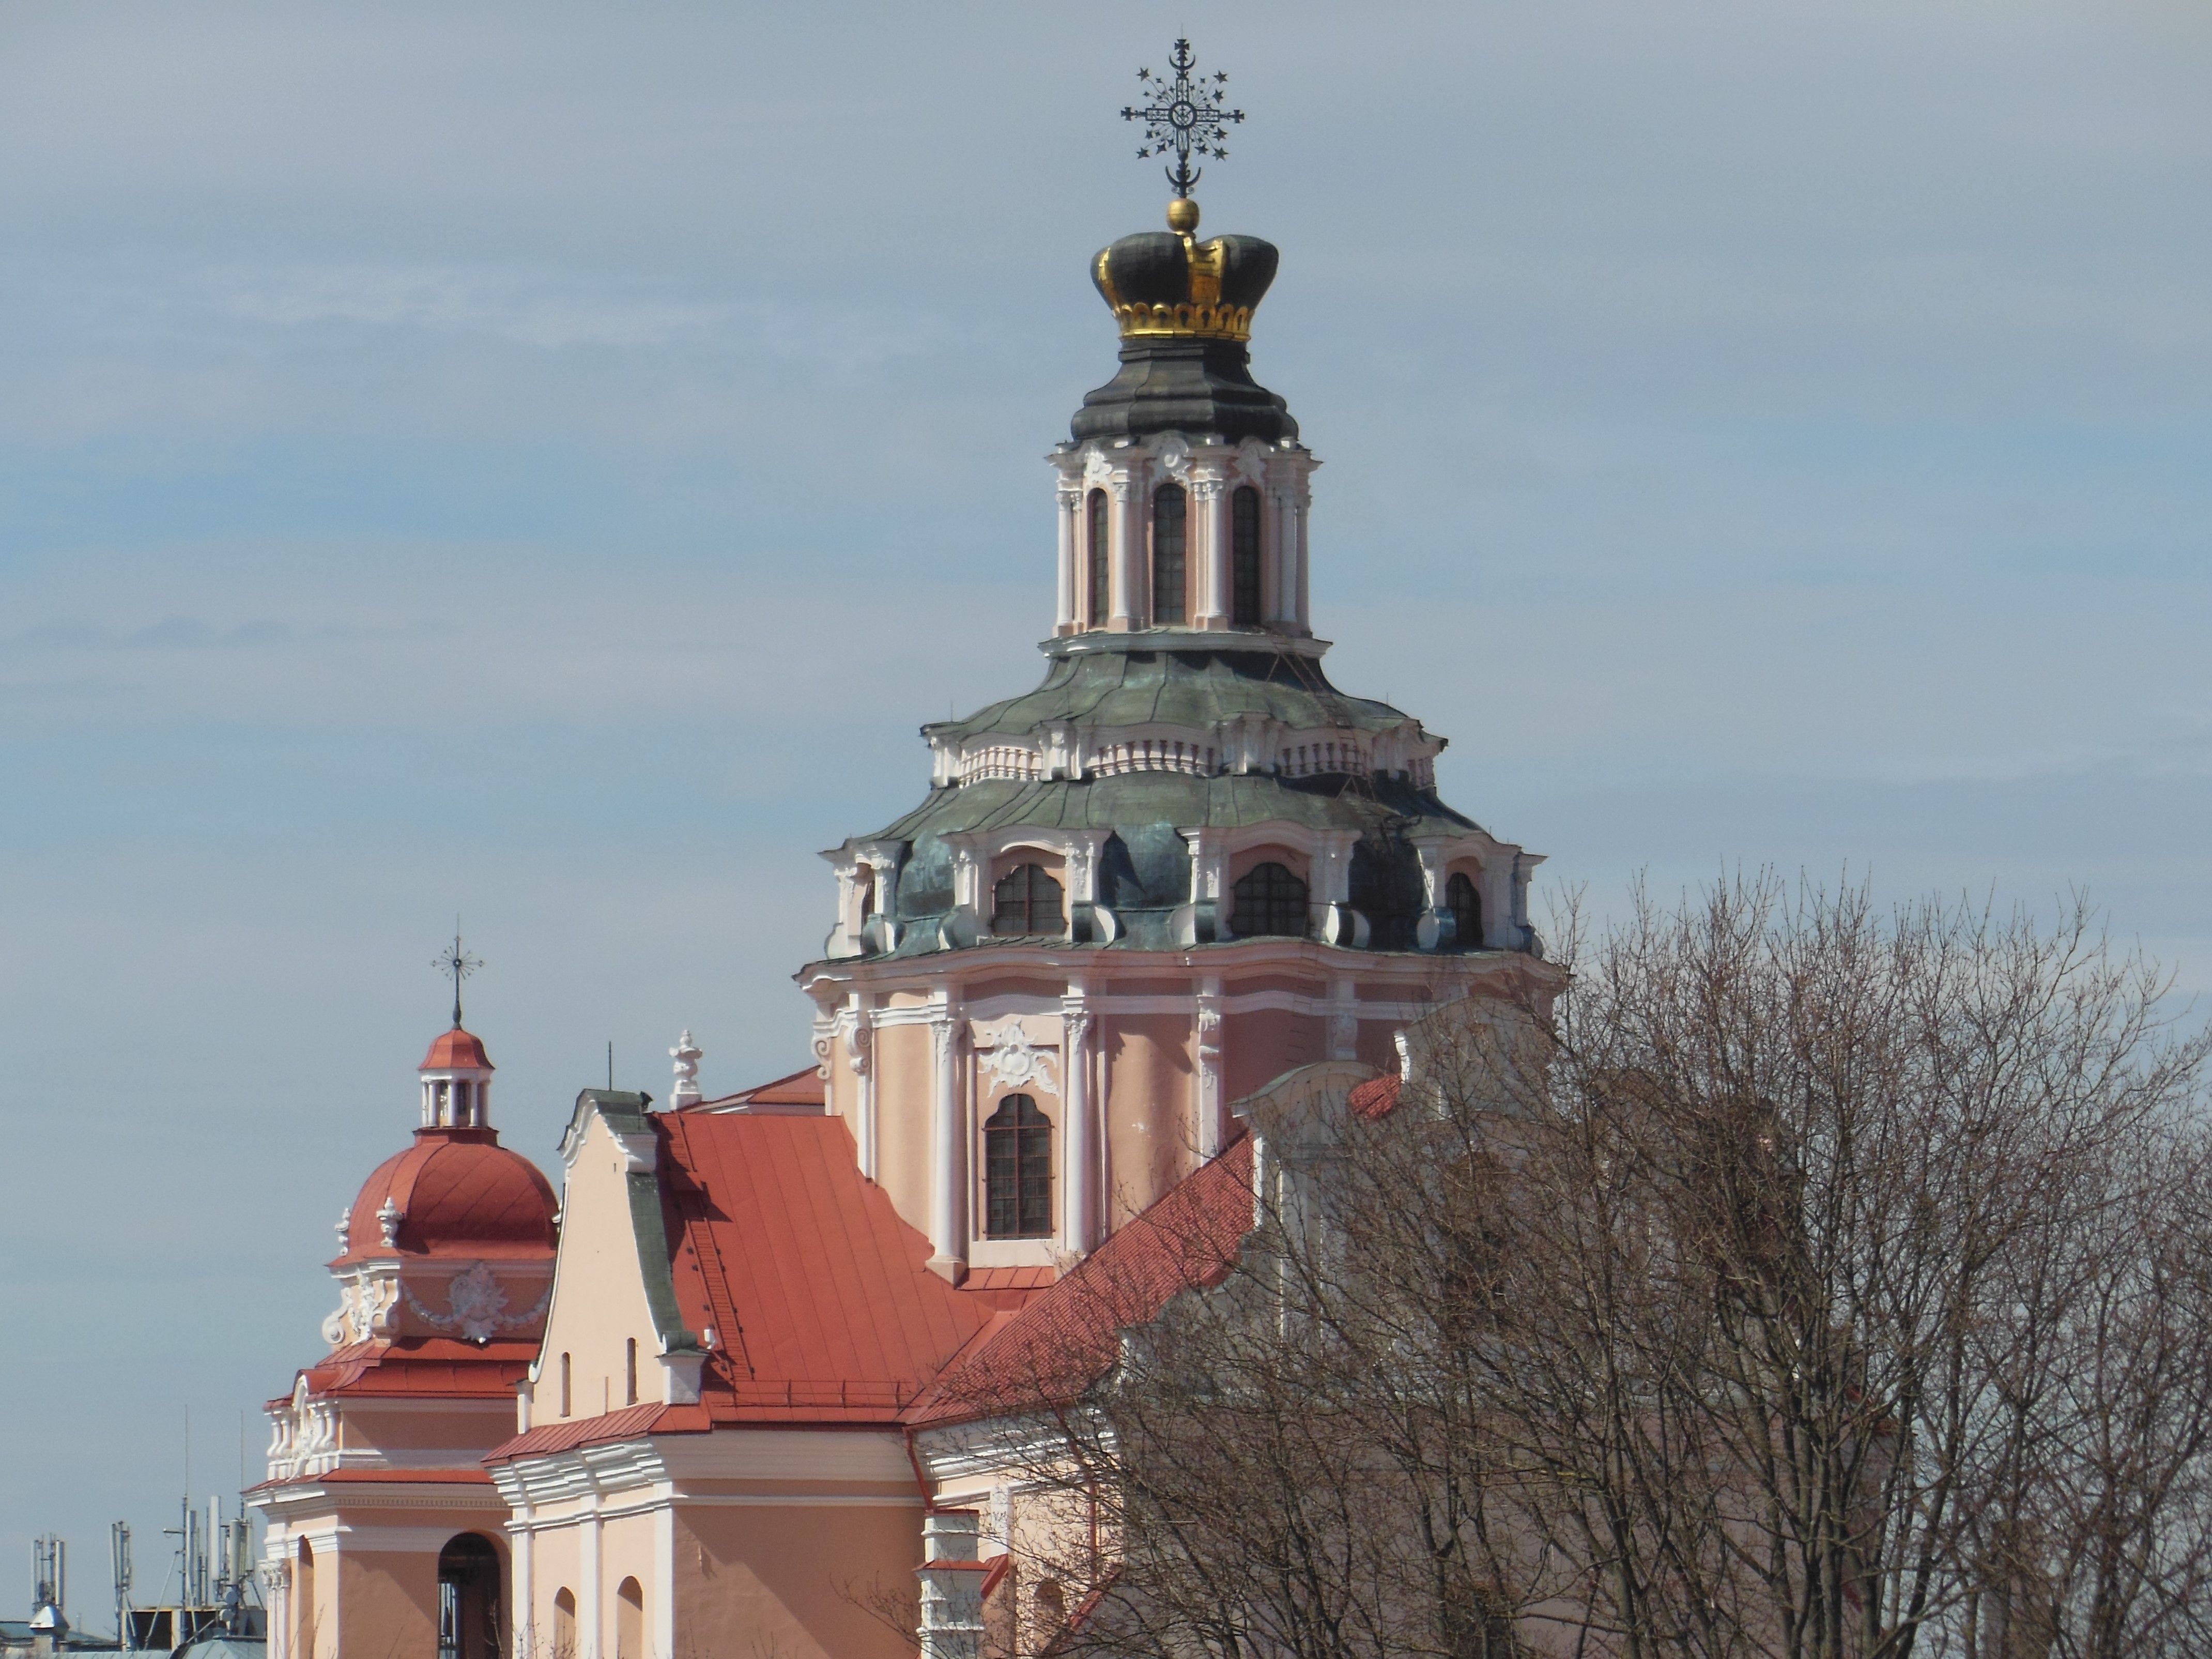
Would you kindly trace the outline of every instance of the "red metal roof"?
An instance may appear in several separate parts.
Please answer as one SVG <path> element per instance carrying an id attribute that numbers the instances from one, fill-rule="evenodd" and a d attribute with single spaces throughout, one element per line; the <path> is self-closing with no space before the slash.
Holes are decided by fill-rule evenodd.
<path id="1" fill-rule="evenodd" d="M 396 1236 L 398 1254 L 524 1259 L 550 1258 L 555 1249 L 556 1200 L 546 1179 L 529 1159 L 498 1146 L 495 1132 L 488 1128 L 430 1128 L 416 1129 L 413 1145 L 378 1166 L 363 1185 L 352 1207 L 344 1253 L 333 1266 L 362 1258 L 390 1257 L 395 1250 L 384 1245 L 379 1213 L 388 1198 L 402 1213 Z"/>
<path id="2" fill-rule="evenodd" d="M 586 1418 L 562 1419 L 543 1424 L 503 1442 L 483 1457 L 486 1463 L 508 1462 L 525 1457 L 551 1455 L 594 1444 L 617 1443 L 654 1432 L 701 1432 L 712 1426 L 708 1414 L 698 1407 L 672 1407 L 647 1402 Z"/>
<path id="3" fill-rule="evenodd" d="M 1068 1275 L 1030 1301 L 933 1383 L 905 1418 L 918 1425 L 1001 1414 L 1073 1400 L 1115 1362 L 1121 1331 L 1150 1322 L 1178 1290 L 1221 1282 L 1252 1225 L 1251 1141 L 1246 1137 L 1200 1168 L 1114 1234 Z"/>
<path id="4" fill-rule="evenodd" d="M 301 1373 L 313 1395 L 349 1396 L 509 1397 L 537 1355 L 536 1340 L 501 1338 L 480 1345 L 453 1338 L 432 1337 L 358 1343 L 342 1347 Z"/>
<path id="5" fill-rule="evenodd" d="M 885 1192 L 858 1174 L 851 1135 L 842 1119 L 799 1115 L 668 1113 L 653 1119 L 665 1140 L 661 1185 L 677 1299 L 689 1328 L 717 1333 L 706 1404 L 719 1420 L 890 1421 L 993 1316 L 994 1299 L 966 1295 L 927 1269 L 928 1241 L 899 1218 Z"/>
<path id="6" fill-rule="evenodd" d="M 495 1070 L 479 1038 L 457 1025 L 434 1038 L 418 1071 L 477 1069 Z"/>

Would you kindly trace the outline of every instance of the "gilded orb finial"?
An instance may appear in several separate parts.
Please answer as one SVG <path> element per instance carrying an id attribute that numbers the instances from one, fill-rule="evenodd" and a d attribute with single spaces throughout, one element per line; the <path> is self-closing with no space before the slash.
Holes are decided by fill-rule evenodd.
<path id="1" fill-rule="evenodd" d="M 1166 219 L 1170 229 L 1180 234 L 1188 235 L 1195 231 L 1200 222 L 1200 208 L 1194 199 L 1186 196 L 1179 196 L 1171 199 L 1167 210 Z"/>
<path id="2" fill-rule="evenodd" d="M 1144 140 L 1137 152 L 1141 159 L 1173 153 L 1176 161 L 1165 170 L 1178 204 L 1188 199 L 1202 171 L 1189 165 L 1193 154 L 1225 159 L 1226 124 L 1241 124 L 1245 118 L 1243 110 L 1224 108 L 1226 74 L 1219 71 L 1194 79 L 1195 58 L 1188 39 L 1175 40 L 1170 58 L 1174 77 L 1156 76 L 1147 69 L 1140 69 L 1137 76 L 1154 100 L 1145 107 L 1124 106 L 1121 118 L 1144 123 Z M 1174 214 L 1171 207 L 1170 223 L 1176 229 Z"/>

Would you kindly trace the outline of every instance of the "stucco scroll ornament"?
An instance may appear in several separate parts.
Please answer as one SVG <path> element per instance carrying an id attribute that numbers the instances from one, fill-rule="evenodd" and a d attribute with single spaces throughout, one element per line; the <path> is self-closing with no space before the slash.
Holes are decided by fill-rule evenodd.
<path id="1" fill-rule="evenodd" d="M 1053 1053 L 1031 1044 L 1018 1016 L 1010 1015 L 983 1033 L 991 1046 L 979 1055 L 979 1063 L 1002 1088 L 1015 1089 L 1034 1087 L 1057 1097 L 1060 1095 Z"/>
<path id="2" fill-rule="evenodd" d="M 1159 466 L 1167 476 L 1179 482 L 1187 482 L 1190 465 L 1190 452 L 1188 445 L 1178 434 L 1169 434 L 1157 451 Z"/>
<path id="3" fill-rule="evenodd" d="M 836 1020 L 837 1030 L 843 1047 L 848 1067 L 855 1076 L 865 1074 L 869 1068 L 872 1042 L 872 1021 L 858 1010 L 848 1008 L 839 1011 Z"/>
<path id="4" fill-rule="evenodd" d="M 393 1280 L 381 1277 L 373 1277 L 346 1285 L 340 1307 L 324 1322 L 323 1336 L 335 1346 L 345 1341 L 364 1341 L 389 1334 L 390 1314 L 400 1297 Z"/>
<path id="5" fill-rule="evenodd" d="M 1083 477 L 1085 485 L 1091 487 L 1103 486 L 1112 479 L 1115 469 L 1102 451 L 1094 446 L 1088 450 L 1085 461 Z"/>
<path id="6" fill-rule="evenodd" d="M 409 1290 L 406 1294 L 410 1310 L 435 1330 L 457 1331 L 468 1340 L 483 1344 L 501 1330 L 513 1330 L 532 1323 L 544 1310 L 550 1294 L 550 1287 L 533 1307 L 517 1314 L 507 1313 L 507 1294 L 485 1262 L 472 1263 L 453 1280 L 448 1290 L 449 1314 L 434 1314 Z"/>

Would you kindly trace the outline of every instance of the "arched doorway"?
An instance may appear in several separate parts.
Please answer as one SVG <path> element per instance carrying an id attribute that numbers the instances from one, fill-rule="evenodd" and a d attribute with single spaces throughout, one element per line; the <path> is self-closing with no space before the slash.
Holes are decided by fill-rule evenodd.
<path id="1" fill-rule="evenodd" d="M 441 1551 L 438 1564 L 439 1596 L 438 1659 L 501 1659 L 500 1560 L 493 1544 L 479 1534 L 465 1532 L 450 1540 Z"/>

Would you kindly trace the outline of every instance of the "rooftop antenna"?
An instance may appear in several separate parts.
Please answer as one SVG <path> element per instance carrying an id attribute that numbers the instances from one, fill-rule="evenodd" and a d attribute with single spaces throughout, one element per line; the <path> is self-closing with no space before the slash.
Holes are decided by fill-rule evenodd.
<path id="1" fill-rule="evenodd" d="M 613 1043 L 610 1039 L 606 1044 L 607 1091 L 611 1093 L 614 1090 L 614 1073 Z"/>
<path id="2" fill-rule="evenodd" d="M 1192 155 L 1226 159 L 1226 125 L 1243 123 L 1244 111 L 1224 107 L 1227 75 L 1221 71 L 1194 76 L 1195 58 L 1187 38 L 1175 40 L 1169 59 L 1173 78 L 1155 75 L 1148 69 L 1139 69 L 1137 76 L 1153 101 L 1143 106 L 1124 106 L 1121 118 L 1144 124 L 1143 142 L 1137 151 L 1140 159 L 1173 155 L 1176 161 L 1164 171 L 1177 200 L 1188 198 L 1202 172 L 1189 164 Z"/>
<path id="3" fill-rule="evenodd" d="M 456 914 L 456 931 L 453 943 L 432 964 L 453 981 L 453 1027 L 457 1030 L 462 1027 L 462 981 L 483 965 L 483 961 L 468 953 L 465 948 L 460 930 L 460 917 Z"/>

